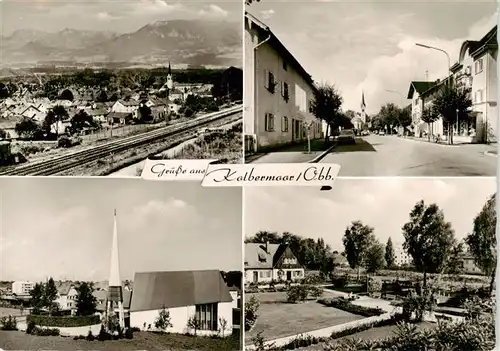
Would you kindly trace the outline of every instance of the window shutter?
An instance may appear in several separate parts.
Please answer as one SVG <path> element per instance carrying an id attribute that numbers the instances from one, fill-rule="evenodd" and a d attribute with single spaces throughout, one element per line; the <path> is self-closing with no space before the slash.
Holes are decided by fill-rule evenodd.
<path id="1" fill-rule="evenodd" d="M 268 115 L 266 112 L 265 117 L 265 131 L 268 131 L 269 130 L 268 125 Z"/>
<path id="2" fill-rule="evenodd" d="M 269 89 L 270 88 L 269 83 L 269 72 L 268 70 L 264 70 L 264 85 L 266 89 Z"/>

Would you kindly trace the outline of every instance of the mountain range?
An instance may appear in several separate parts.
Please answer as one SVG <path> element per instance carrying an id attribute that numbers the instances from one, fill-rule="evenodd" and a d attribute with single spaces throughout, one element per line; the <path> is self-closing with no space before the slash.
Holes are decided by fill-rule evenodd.
<path id="1" fill-rule="evenodd" d="M 242 66 L 242 29 L 240 24 L 236 22 L 228 22 L 201 20 L 174 20 L 170 21 L 160 21 L 146 25 L 134 32 L 122 34 L 109 32 L 66 29 L 55 33 L 26 29 L 18 30 L 7 36 L 1 37 L 0 46 L 3 64 L 11 65 L 22 64 L 38 64 L 46 62 L 67 62 L 82 63 L 105 62 L 127 62 L 137 64 L 163 64 L 169 60 L 174 64 L 182 64 L 198 66 Z"/>

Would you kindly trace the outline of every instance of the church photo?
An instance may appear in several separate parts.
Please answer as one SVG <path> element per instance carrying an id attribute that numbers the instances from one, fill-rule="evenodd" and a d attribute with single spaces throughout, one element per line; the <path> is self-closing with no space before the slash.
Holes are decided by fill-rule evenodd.
<path id="1" fill-rule="evenodd" d="M 27 349 L 35 343 L 58 349 L 88 349 L 92 340 L 118 342 L 119 350 L 156 349 L 184 349 L 196 350 L 203 345 L 202 349 L 239 350 L 242 306 L 241 188 L 203 188 L 196 182 L 150 182 L 138 179 L 78 178 L 41 178 L 35 179 L 5 178 L 0 181 L 2 199 L 10 204 L 2 209 L 2 269 L 0 273 L 0 308 L 1 316 L 15 318 L 17 331 L 0 331 L 0 348 L 6 348 L 14 334 L 19 341 L 14 349 Z M 58 338 L 49 341 L 44 335 L 49 332 Z M 20 216 L 28 216 L 33 221 L 23 221 Z"/>

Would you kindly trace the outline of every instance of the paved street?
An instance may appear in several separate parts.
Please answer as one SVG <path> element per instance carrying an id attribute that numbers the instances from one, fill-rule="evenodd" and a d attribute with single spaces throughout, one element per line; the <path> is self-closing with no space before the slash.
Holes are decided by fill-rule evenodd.
<path id="1" fill-rule="evenodd" d="M 366 137 L 358 138 L 355 145 L 338 145 L 334 150 L 321 160 L 322 163 L 337 163 L 341 165 L 339 176 L 496 176 L 496 157 L 483 154 L 487 151 L 496 150 L 496 146 L 476 144 L 467 144 L 447 146 L 408 138 L 400 138 L 396 136 L 383 136 L 371 135 Z"/>

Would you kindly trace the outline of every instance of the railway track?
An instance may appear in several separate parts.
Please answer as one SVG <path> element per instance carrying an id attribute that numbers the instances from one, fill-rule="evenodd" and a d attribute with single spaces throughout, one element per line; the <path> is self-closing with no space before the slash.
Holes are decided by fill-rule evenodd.
<path id="1" fill-rule="evenodd" d="M 122 151 L 168 137 L 191 131 L 211 123 L 242 112 L 244 108 L 241 105 L 225 110 L 207 114 L 188 122 L 177 125 L 162 127 L 156 130 L 124 138 L 94 147 L 90 149 L 83 150 L 64 155 L 48 160 L 22 165 L 1 173 L 0 176 L 44 176 L 53 175 L 91 162 L 103 157 L 106 157 Z"/>

